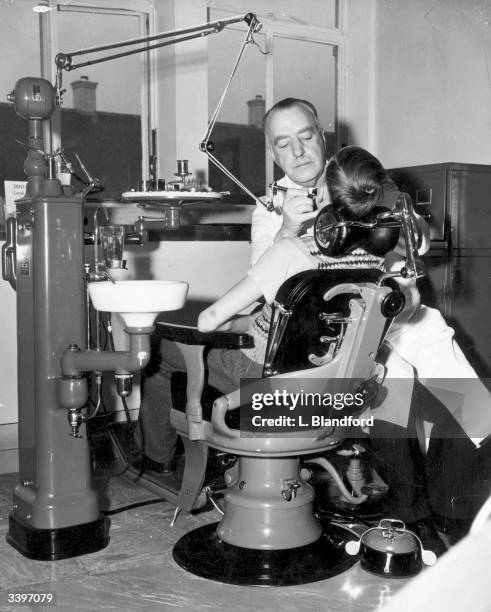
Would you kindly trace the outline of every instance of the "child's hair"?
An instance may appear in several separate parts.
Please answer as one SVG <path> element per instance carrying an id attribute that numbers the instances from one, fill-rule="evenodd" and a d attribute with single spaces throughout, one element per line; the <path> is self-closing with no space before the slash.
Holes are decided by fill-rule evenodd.
<path id="1" fill-rule="evenodd" d="M 375 206 L 383 200 L 384 192 L 384 182 L 392 183 L 385 170 L 379 160 L 363 148 L 356 146 L 346 146 L 335 154 L 328 163 L 326 171 L 327 184 L 332 203 L 337 209 L 346 209 L 352 214 L 358 217 L 364 216 Z"/>

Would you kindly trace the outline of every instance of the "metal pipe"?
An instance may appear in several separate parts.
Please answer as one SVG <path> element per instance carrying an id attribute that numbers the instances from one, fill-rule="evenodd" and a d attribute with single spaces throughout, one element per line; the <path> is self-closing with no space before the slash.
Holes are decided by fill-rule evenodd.
<path id="1" fill-rule="evenodd" d="M 334 466 L 324 457 L 315 457 L 313 458 L 309 458 L 304 461 L 307 463 L 313 463 L 318 465 L 324 469 L 330 474 L 344 499 L 350 503 L 355 505 L 359 505 L 367 500 L 368 496 L 364 494 L 358 495 L 351 495 Z"/>
<path id="2" fill-rule="evenodd" d="M 87 350 L 83 351 L 76 345 L 71 345 L 62 355 L 61 364 L 63 377 L 76 378 L 89 371 L 114 371 L 118 374 L 128 374 L 143 369 L 150 359 L 150 334 L 154 331 L 154 326 L 142 328 L 125 328 L 130 338 L 130 345 L 128 351 L 93 351 Z"/>

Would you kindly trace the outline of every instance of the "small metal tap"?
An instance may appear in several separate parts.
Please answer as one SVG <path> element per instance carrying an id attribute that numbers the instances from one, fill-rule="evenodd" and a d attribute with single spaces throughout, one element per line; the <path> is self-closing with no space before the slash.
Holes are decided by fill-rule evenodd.
<path id="1" fill-rule="evenodd" d="M 109 280 L 111 283 L 116 284 L 116 280 L 113 277 L 109 272 L 110 271 L 106 268 L 99 270 L 98 277 L 99 280 Z"/>
<path id="2" fill-rule="evenodd" d="M 70 435 L 75 438 L 83 438 L 79 432 L 80 427 L 84 420 L 83 416 L 80 409 L 70 409 L 68 413 L 68 419 L 71 431 Z"/>
<path id="3" fill-rule="evenodd" d="M 296 499 L 297 493 L 297 489 L 299 489 L 301 485 L 297 480 L 292 480 L 284 483 L 286 488 L 282 490 L 281 493 L 282 496 L 285 501 L 289 502 Z"/>

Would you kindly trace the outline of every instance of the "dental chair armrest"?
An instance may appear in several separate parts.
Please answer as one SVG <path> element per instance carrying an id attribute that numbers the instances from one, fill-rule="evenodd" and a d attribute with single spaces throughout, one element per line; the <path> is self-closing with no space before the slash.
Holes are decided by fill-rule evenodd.
<path id="1" fill-rule="evenodd" d="M 215 348 L 237 349 L 244 348 L 252 348 L 254 344 L 253 338 L 249 335 L 245 333 L 238 333 L 217 331 L 211 332 L 200 332 L 196 327 L 157 322 L 154 334 L 161 338 L 184 344 L 195 345 L 206 345 Z"/>
<path id="2" fill-rule="evenodd" d="M 225 421 L 227 413 L 230 410 L 236 409 L 240 402 L 231 400 L 234 394 L 238 394 L 238 390 L 229 394 L 220 397 L 215 400 L 212 411 L 212 416 L 211 420 L 213 428 L 216 432 L 228 438 L 240 438 L 240 430 L 237 430 L 229 428 Z"/>
<path id="3" fill-rule="evenodd" d="M 214 430 L 225 437 L 232 438 L 240 438 L 241 434 L 240 430 L 230 429 L 226 423 L 226 417 L 228 412 L 240 408 L 244 398 L 252 397 L 252 393 L 257 389 L 257 381 L 251 381 L 240 388 L 223 395 L 216 399 L 213 405 L 211 421 Z"/>

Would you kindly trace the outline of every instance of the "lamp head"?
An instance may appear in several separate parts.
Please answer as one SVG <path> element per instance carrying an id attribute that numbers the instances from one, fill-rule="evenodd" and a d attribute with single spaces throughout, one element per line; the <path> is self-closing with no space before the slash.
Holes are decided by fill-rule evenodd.
<path id="1" fill-rule="evenodd" d="M 12 93 L 7 96 L 8 101 L 13 103 L 17 114 L 23 118 L 29 120 L 44 120 L 50 118 L 55 109 L 56 103 L 56 93 L 55 89 L 48 80 L 36 77 L 26 77 L 18 80 Z"/>

